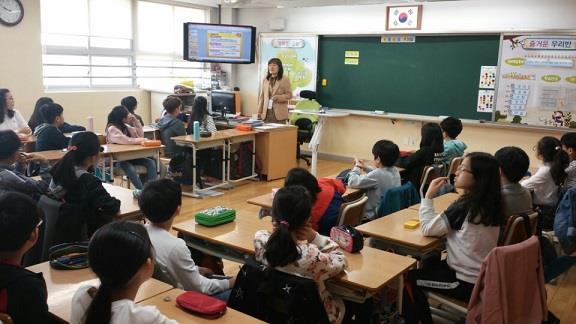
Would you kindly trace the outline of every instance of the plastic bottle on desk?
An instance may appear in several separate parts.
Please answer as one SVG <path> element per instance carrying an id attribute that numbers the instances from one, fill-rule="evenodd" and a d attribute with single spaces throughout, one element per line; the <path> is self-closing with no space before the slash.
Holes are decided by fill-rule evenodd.
<path id="1" fill-rule="evenodd" d="M 193 126 L 193 131 L 194 141 L 199 141 L 200 137 L 199 121 L 194 121 Z"/>

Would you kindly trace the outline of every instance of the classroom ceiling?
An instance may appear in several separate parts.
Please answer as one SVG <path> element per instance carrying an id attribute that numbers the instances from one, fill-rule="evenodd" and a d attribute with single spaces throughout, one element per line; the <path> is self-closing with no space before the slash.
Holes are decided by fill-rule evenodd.
<path id="1" fill-rule="evenodd" d="M 452 1 L 463 1 L 461 0 L 422 0 L 418 1 L 410 0 L 212 0 L 178 0 L 181 1 L 195 3 L 200 3 L 206 5 L 222 5 L 223 7 L 240 8 L 279 8 L 302 7 L 332 6 L 353 5 L 385 4 L 391 3 L 398 4 L 407 4 L 419 2 L 429 2 Z"/>

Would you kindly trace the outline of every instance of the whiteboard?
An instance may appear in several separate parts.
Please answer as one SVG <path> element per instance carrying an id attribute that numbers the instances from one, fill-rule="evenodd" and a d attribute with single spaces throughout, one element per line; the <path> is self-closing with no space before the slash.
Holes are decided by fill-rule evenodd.
<path id="1" fill-rule="evenodd" d="M 505 34 L 502 37 L 496 104 L 496 110 L 494 116 L 495 122 L 512 123 L 567 128 L 576 128 L 576 35 L 554 35 L 532 34 L 515 35 Z"/>
<path id="2" fill-rule="evenodd" d="M 301 90 L 309 90 L 316 91 L 317 69 L 318 35 L 305 34 L 261 33 L 259 36 L 259 80 L 261 80 L 266 76 L 267 70 L 267 64 L 270 58 L 278 57 L 282 62 L 284 70 L 284 75 L 288 77 L 291 83 L 292 92 L 294 97 L 298 97 Z"/>

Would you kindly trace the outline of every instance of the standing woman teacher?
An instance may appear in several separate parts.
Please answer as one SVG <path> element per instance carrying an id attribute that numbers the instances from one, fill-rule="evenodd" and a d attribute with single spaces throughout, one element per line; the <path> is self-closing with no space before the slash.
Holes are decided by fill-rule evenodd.
<path id="1" fill-rule="evenodd" d="M 281 60 L 277 58 L 273 58 L 268 61 L 268 71 L 266 77 L 263 79 L 258 102 L 258 118 L 271 123 L 280 122 L 284 122 L 289 119 L 288 108 L 288 102 L 292 97 L 290 81 L 287 76 L 283 75 L 283 68 Z"/>

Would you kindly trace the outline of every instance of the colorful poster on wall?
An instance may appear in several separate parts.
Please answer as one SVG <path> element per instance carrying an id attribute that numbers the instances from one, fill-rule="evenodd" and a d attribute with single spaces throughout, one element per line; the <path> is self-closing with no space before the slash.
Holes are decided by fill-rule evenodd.
<path id="1" fill-rule="evenodd" d="M 501 47 L 500 67 L 496 103 L 495 120 L 499 122 L 505 122 L 544 126 L 576 128 L 576 98 L 576 35 L 569 36 L 537 35 L 504 35 Z"/>
<path id="2" fill-rule="evenodd" d="M 290 79 L 294 98 L 298 96 L 301 90 L 309 90 L 316 91 L 317 63 L 318 37 L 314 35 L 276 34 L 260 34 L 260 47 L 259 66 L 260 80 L 265 77 L 267 70 L 267 63 L 269 59 L 276 57 L 282 61 L 284 73 Z"/>

